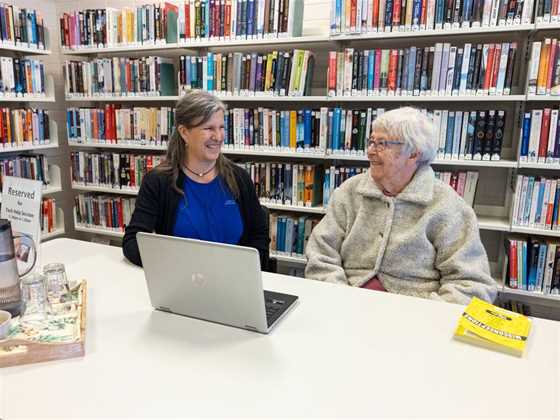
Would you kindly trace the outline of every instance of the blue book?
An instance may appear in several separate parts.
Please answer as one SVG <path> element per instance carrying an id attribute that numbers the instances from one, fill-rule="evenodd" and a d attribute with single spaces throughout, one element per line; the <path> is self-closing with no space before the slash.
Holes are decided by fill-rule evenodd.
<path id="1" fill-rule="evenodd" d="M 40 141 L 42 141 L 46 138 L 44 138 L 45 134 L 44 126 L 45 122 L 45 111 L 43 110 L 39 110 L 38 115 L 39 136 L 38 137 Z"/>
<path id="2" fill-rule="evenodd" d="M 328 142 L 327 147 L 327 149 L 332 149 L 333 143 L 334 130 L 333 126 L 334 122 L 333 114 L 334 114 L 332 109 L 331 108 L 328 112 L 328 134 L 327 132 L 328 137 L 327 142 Z"/>
<path id="3" fill-rule="evenodd" d="M 203 7 L 202 11 L 203 15 L 204 25 L 204 35 L 205 37 L 209 37 L 210 33 L 210 5 L 208 0 L 206 0 L 206 1 L 202 3 Z"/>
<path id="4" fill-rule="evenodd" d="M 422 0 L 414 0 L 413 3 L 412 27 L 419 27 L 421 20 L 421 14 Z"/>
<path id="5" fill-rule="evenodd" d="M 255 4 L 254 0 L 247 0 L 247 33 L 248 37 L 251 37 L 254 33 L 255 24 L 254 26 L 255 13 Z"/>
<path id="6" fill-rule="evenodd" d="M 290 118 L 289 111 L 281 111 L 282 136 L 281 143 L 282 147 L 290 147 Z"/>
<path id="7" fill-rule="evenodd" d="M 230 121 L 230 113 L 226 111 L 224 114 L 224 144 L 230 144 L 230 125 L 229 127 Z"/>
<path id="8" fill-rule="evenodd" d="M 285 248 L 286 226 L 286 216 L 279 216 L 277 220 L 277 242 L 276 247 L 277 251 L 281 252 L 285 252 Z"/>
<path id="9" fill-rule="evenodd" d="M 302 112 L 304 112 L 304 147 L 306 148 L 310 148 L 312 144 L 312 129 L 313 119 L 312 110 L 310 109 L 306 109 Z"/>
<path id="10" fill-rule="evenodd" d="M 250 133 L 250 119 L 249 110 L 244 110 L 244 129 L 243 144 L 248 145 L 250 144 L 250 138 L 251 140 Z"/>
<path id="11" fill-rule="evenodd" d="M 445 0 L 436 0 L 435 13 L 435 25 L 443 25 L 444 15 L 444 6 Z"/>
<path id="12" fill-rule="evenodd" d="M 294 221 L 292 217 L 286 217 L 286 223 L 285 232 L 286 230 L 284 241 L 284 248 L 285 252 L 291 254 L 293 245 L 293 241 Z"/>
<path id="13" fill-rule="evenodd" d="M 523 220 L 524 224 L 528 224 L 530 215 L 530 211 L 531 207 L 533 190 L 535 179 L 532 175 L 528 179 L 528 183 L 526 199 L 524 205 L 524 215 Z"/>
<path id="14" fill-rule="evenodd" d="M 283 183 L 284 187 L 284 192 L 283 201 L 286 205 L 287 204 L 291 203 L 292 195 L 292 191 L 293 185 L 292 187 L 293 180 L 292 169 L 292 165 L 290 164 L 285 164 L 284 167 L 284 171 L 283 173 L 284 179 Z"/>
<path id="15" fill-rule="evenodd" d="M 525 112 L 522 125 L 522 139 L 520 152 L 520 156 L 523 157 L 523 156 L 528 157 L 528 150 L 530 137 L 531 119 L 531 112 Z"/>
<path id="16" fill-rule="evenodd" d="M 330 178 L 331 174 L 330 173 L 330 169 L 326 169 L 324 174 L 323 181 L 323 207 L 327 207 L 329 201 L 330 193 Z"/>
<path id="17" fill-rule="evenodd" d="M 296 129 L 296 148 L 304 148 L 305 142 L 305 137 L 304 114 L 302 110 L 298 110 L 297 112 Z"/>
<path id="18" fill-rule="evenodd" d="M 408 67 L 408 71 L 407 90 L 411 92 L 413 92 L 414 88 L 414 78 L 416 63 L 416 47 L 411 47 L 409 51 Z"/>
<path id="19" fill-rule="evenodd" d="M 375 54 L 374 50 L 371 50 L 369 55 L 368 58 L 367 85 L 367 89 L 368 91 L 372 91 L 374 87 L 375 58 Z"/>
<path id="20" fill-rule="evenodd" d="M 560 193 L 560 183 L 558 183 L 556 188 L 556 192 L 554 201 L 553 212 L 552 225 L 553 227 L 557 225 L 558 224 L 558 220 Z"/>
<path id="21" fill-rule="evenodd" d="M 31 26 L 31 38 L 30 42 L 34 44 L 38 44 L 37 33 L 36 14 L 35 10 L 33 10 L 33 11 L 29 13 Z"/>
<path id="22" fill-rule="evenodd" d="M 530 246 L 529 259 L 529 266 L 527 284 L 527 289 L 525 290 L 531 291 L 535 290 L 537 278 L 538 257 L 539 253 L 539 242 L 532 242 Z"/>
<path id="23" fill-rule="evenodd" d="M 341 24 L 340 24 L 342 17 L 342 0 L 336 0 L 335 11 L 336 11 L 335 20 L 334 19 L 335 25 L 335 31 L 338 32 L 341 30 Z"/>
<path id="24" fill-rule="evenodd" d="M 337 151 L 340 147 L 340 138 L 341 112 L 341 108 L 335 108 L 334 110 L 333 121 L 333 136 L 332 149 Z"/>
<path id="25" fill-rule="evenodd" d="M 392 24 L 393 1 L 393 0 L 387 0 L 386 0 L 385 7 L 385 23 L 384 25 L 387 29 L 387 27 L 391 28 Z M 401 1 L 399 0 L 394 0 L 395 1 Z"/>
<path id="26" fill-rule="evenodd" d="M 538 291 L 542 291 L 543 280 L 544 276 L 546 260 L 547 248 L 547 243 L 541 243 L 539 249 L 538 261 L 537 272 L 537 276 L 535 288 Z"/>
<path id="27" fill-rule="evenodd" d="M 297 237 L 295 249 L 297 254 L 302 255 L 304 252 L 305 229 L 305 224 L 306 218 L 304 215 L 299 218 L 297 232 Z"/>
<path id="28" fill-rule="evenodd" d="M 558 118 L 557 125 L 556 135 L 554 141 L 555 141 L 554 146 L 554 150 L 553 157 L 556 158 L 560 158 L 560 118 Z"/>
<path id="29" fill-rule="evenodd" d="M 448 114 L 447 129 L 446 136 L 446 140 L 444 152 L 447 156 L 447 154 L 451 155 L 453 151 L 453 137 L 455 129 L 454 127 L 455 119 L 455 112 L 451 111 Z"/>
<path id="30" fill-rule="evenodd" d="M 210 52 L 207 55 L 207 85 L 206 89 L 210 92 L 214 90 L 214 53 Z"/>
<path id="31" fill-rule="evenodd" d="M 463 23 L 466 23 L 470 21 L 472 6 L 472 0 L 464 0 L 463 6 L 463 10 L 461 19 Z"/>
<path id="32" fill-rule="evenodd" d="M 66 114 L 66 123 L 68 136 L 70 139 L 74 139 L 76 137 L 74 127 L 72 123 L 72 118 L 73 110 L 71 109 L 67 109 Z"/>
<path id="33" fill-rule="evenodd" d="M 98 117 L 100 136 L 101 139 L 106 139 L 105 125 L 105 121 L 104 114 L 100 109 L 99 115 Z"/>
<path id="34" fill-rule="evenodd" d="M 31 64 L 32 72 L 31 83 L 32 81 L 32 92 L 37 92 L 38 90 L 37 81 L 38 83 L 37 76 L 40 72 L 39 66 L 39 62 L 36 60 L 30 60 Z"/>
<path id="35" fill-rule="evenodd" d="M 544 195 L 546 184 L 546 183 L 544 179 L 540 181 L 538 185 L 539 187 L 537 199 L 537 207 L 535 217 L 535 224 L 540 224 L 541 222 L 541 216 L 543 204 Z"/>
<path id="36" fill-rule="evenodd" d="M 522 283 L 520 286 L 518 283 L 518 287 L 522 289 L 527 290 L 528 276 L 528 250 L 527 241 L 522 241 L 522 265 L 523 269 L 522 274 Z"/>
<path id="37" fill-rule="evenodd" d="M 193 88 L 197 87 L 197 78 L 198 80 L 197 73 L 197 68 L 196 59 L 193 60 L 191 57 L 190 64 L 190 79 L 187 83 L 191 85 L 192 89 Z"/>

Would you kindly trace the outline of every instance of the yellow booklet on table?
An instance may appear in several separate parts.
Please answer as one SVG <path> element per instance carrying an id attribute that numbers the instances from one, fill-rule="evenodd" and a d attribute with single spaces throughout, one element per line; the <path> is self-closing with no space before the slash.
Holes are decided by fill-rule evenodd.
<path id="1" fill-rule="evenodd" d="M 454 336 L 458 340 L 478 345 L 511 354 L 520 357 L 523 355 L 531 326 L 531 320 L 525 316 L 501 308 L 474 297 L 464 311 L 459 320 Z"/>

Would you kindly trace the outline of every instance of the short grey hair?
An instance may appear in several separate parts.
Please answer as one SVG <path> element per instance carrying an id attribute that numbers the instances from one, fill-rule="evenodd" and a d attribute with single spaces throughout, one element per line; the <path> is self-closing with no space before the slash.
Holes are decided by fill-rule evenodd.
<path id="1" fill-rule="evenodd" d="M 376 130 L 381 131 L 387 134 L 389 138 L 404 142 L 403 152 L 411 154 L 415 152 L 419 153 L 418 166 L 428 165 L 435 159 L 437 151 L 435 127 L 432 118 L 425 113 L 416 108 L 410 107 L 402 107 L 384 113 L 375 120 L 372 125 L 372 131 Z"/>

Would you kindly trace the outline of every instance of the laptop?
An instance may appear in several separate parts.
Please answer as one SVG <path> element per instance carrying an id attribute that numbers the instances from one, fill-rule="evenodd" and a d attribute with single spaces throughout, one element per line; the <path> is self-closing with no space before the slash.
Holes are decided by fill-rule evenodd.
<path id="1" fill-rule="evenodd" d="M 151 302 L 154 309 L 267 334 L 297 302 L 297 296 L 263 290 L 258 250 L 252 248 L 162 235 L 150 233 L 138 232 L 137 239 Z"/>

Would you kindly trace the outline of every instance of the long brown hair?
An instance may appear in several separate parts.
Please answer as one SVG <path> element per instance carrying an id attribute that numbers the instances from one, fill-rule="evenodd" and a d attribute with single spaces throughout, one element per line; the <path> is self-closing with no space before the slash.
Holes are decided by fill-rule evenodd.
<path id="1" fill-rule="evenodd" d="M 189 129 L 200 126 L 208 121 L 215 113 L 220 111 L 225 112 L 226 107 L 223 102 L 213 95 L 207 92 L 200 90 L 190 90 L 182 98 L 177 101 L 175 112 L 175 126 L 169 142 L 165 159 L 156 169 L 171 176 L 172 188 L 183 196 L 184 192 L 177 185 L 177 180 L 183 164 L 187 161 L 188 149 L 178 130 L 181 125 Z M 234 163 L 220 153 L 216 163 L 217 173 L 222 176 L 227 186 L 235 198 L 239 198 L 239 188 L 234 173 Z"/>

